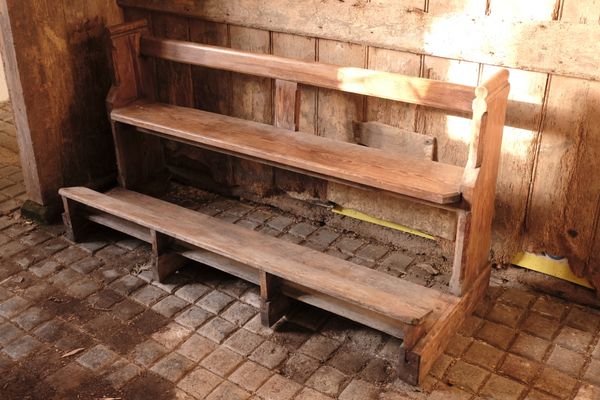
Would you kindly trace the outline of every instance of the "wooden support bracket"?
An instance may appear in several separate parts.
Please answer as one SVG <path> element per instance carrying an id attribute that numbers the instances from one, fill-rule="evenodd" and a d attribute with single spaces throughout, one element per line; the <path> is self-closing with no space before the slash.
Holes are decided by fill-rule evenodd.
<path id="1" fill-rule="evenodd" d="M 63 197 L 64 212 L 62 216 L 66 231 L 66 235 L 68 239 L 74 242 L 79 242 L 88 230 L 90 223 L 81 212 L 82 205 L 70 199 Z"/>
<path id="2" fill-rule="evenodd" d="M 159 282 L 164 282 L 167 277 L 181 267 L 187 262 L 186 258 L 172 251 L 173 238 L 158 232 L 151 230 L 151 235 L 153 260 L 152 267 L 153 279 Z"/>
<path id="3" fill-rule="evenodd" d="M 281 319 L 289 308 L 291 303 L 291 299 L 281 294 L 280 287 L 280 281 L 278 277 L 260 270 L 260 289 L 261 307 L 260 311 L 262 324 L 265 326 L 271 327 Z"/>

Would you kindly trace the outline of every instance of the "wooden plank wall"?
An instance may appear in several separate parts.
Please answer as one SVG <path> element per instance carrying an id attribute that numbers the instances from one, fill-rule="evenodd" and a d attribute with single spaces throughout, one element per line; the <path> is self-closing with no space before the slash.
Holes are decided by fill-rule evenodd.
<path id="1" fill-rule="evenodd" d="M 596 0 L 541 0 L 534 3 L 515 0 L 475 0 L 465 1 L 421 0 L 371 0 L 354 4 L 321 2 L 323 13 L 335 8 L 336 16 L 328 15 L 320 26 L 314 26 L 303 13 L 299 4 L 280 0 L 265 8 L 260 16 L 250 16 L 244 24 L 240 16 L 250 4 L 229 0 L 214 8 L 209 1 L 202 7 L 182 7 L 176 2 L 157 3 L 146 0 L 119 0 L 123 5 L 145 9 L 155 28 L 166 10 L 188 17 L 177 20 L 179 28 L 194 33 L 190 40 L 348 66 L 364 67 L 475 85 L 494 72 L 500 64 L 511 66 L 511 91 L 498 188 L 493 250 L 496 261 L 509 261 L 514 254 L 523 249 L 567 256 L 578 273 L 595 278 L 600 287 L 600 180 L 594 172 L 600 168 L 600 124 L 596 120 L 600 114 L 600 76 L 585 53 L 579 65 L 566 64 L 551 40 L 561 45 L 561 51 L 571 54 L 570 47 L 580 47 L 585 23 L 590 35 L 597 29 L 600 7 Z M 448 115 L 439 111 L 323 89 L 303 87 L 300 134 L 313 134 L 353 142 L 352 122 L 373 120 L 436 136 L 438 143 L 437 157 L 440 161 L 460 165 L 466 162 L 469 117 L 464 115 Z M 216 159 L 221 160 L 220 168 L 211 172 L 214 179 L 264 194 L 278 188 L 295 191 L 309 191 L 311 196 L 332 199 L 388 219 L 451 238 L 456 224 L 451 216 L 416 206 L 406 213 L 396 212 L 405 205 L 400 200 L 370 195 L 339 185 L 329 184 L 327 189 L 305 178 L 249 163 L 189 150 L 182 151 L 188 158 L 206 166 Z M 197 70 L 187 84 L 197 107 L 264 122 L 272 121 L 273 84 L 268 80 Z M 480 33 L 489 39 L 492 32 L 482 32 L 487 17 L 503 19 L 502 28 L 534 33 L 526 40 L 515 40 L 513 31 L 500 53 L 497 41 L 490 40 L 489 54 L 478 54 L 472 49 L 454 58 L 444 50 L 434 51 L 431 38 L 416 40 L 418 32 L 435 31 L 434 23 L 446 23 L 456 18 L 471 19 L 478 28 L 473 35 Z M 355 28 L 356 36 L 345 30 L 345 15 L 375 19 L 369 7 L 388 7 L 399 19 L 414 23 L 414 36 L 404 36 L 397 44 L 390 44 L 381 31 L 373 31 L 367 40 L 361 34 L 366 27 Z M 268 19 L 275 7 L 285 4 L 288 9 L 288 22 Z M 554 33 L 560 31 L 573 33 L 569 47 Z M 534 48 L 531 42 L 541 44 L 543 30 L 547 31 L 543 42 L 549 49 Z M 515 57 L 526 52 L 536 53 L 538 57 Z M 131 11 L 126 11 L 128 20 L 135 17 Z M 214 22 L 201 20 L 203 14 Z M 452 31 L 448 35 L 453 38 L 459 33 Z M 433 220 L 441 224 L 435 229 Z"/>

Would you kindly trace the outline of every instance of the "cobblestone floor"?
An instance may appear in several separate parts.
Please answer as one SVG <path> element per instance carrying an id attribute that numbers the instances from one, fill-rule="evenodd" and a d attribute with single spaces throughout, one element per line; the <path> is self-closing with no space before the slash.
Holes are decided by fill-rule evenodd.
<path id="1" fill-rule="evenodd" d="M 84 243 L 74 244 L 65 239 L 61 225 L 39 226 L 20 219 L 10 206 L 0 215 L 0 399 L 88 399 L 109 398 L 136 399 L 296 399 L 384 400 L 429 398 L 434 399 L 600 399 L 600 312 L 531 291 L 492 286 L 474 316 L 468 319 L 420 389 L 409 386 L 396 378 L 399 340 L 302 304 L 273 330 L 260 326 L 256 286 L 199 265 L 189 265 L 164 285 L 149 280 L 149 247 L 141 242 L 101 228 Z M 200 211 L 376 268 L 417 280 L 418 260 L 386 245 L 321 226 L 272 209 L 207 195 Z M 12 184 L 0 190 L 0 197 L 21 201 L 10 188 L 21 183 L 18 169 L 7 175 Z M 423 283 L 433 286 L 436 281 L 430 270 Z"/>

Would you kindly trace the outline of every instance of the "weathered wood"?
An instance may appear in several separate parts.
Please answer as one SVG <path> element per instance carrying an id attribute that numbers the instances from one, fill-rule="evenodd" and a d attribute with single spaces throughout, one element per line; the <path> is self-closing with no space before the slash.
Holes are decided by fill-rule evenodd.
<path id="1" fill-rule="evenodd" d="M 299 129 L 300 103 L 301 105 L 300 92 L 297 83 L 288 81 L 275 80 L 275 97 L 274 122 L 274 126 L 293 131 L 298 131 Z"/>
<path id="2" fill-rule="evenodd" d="M 260 295 L 261 303 L 260 312 L 262 324 L 268 327 L 275 325 L 286 313 L 290 307 L 290 299 L 281 294 L 281 281 L 278 277 L 263 271 L 260 271 Z"/>
<path id="3" fill-rule="evenodd" d="M 363 3 L 357 8 L 352 2 L 323 2 L 319 0 L 296 2 L 288 0 L 211 0 L 196 4 L 147 0 L 119 0 L 120 4 L 177 13 L 213 21 L 253 27 L 267 30 L 355 43 L 446 58 L 596 80 L 600 79 L 597 67 L 599 63 L 600 45 L 594 38 L 600 36 L 600 26 L 553 21 L 549 22 L 504 20 L 500 17 L 488 17 L 482 13 L 475 17 L 462 10 L 471 8 L 471 4 L 480 5 L 472 11 L 486 10 L 481 1 L 466 5 L 462 2 L 455 2 L 458 12 L 434 14 L 423 13 L 411 8 L 394 7 L 378 2 Z M 319 10 L 319 18 L 315 18 L 314 10 Z M 355 21 L 369 21 L 362 25 Z M 523 7 L 536 8 L 524 3 Z"/>
<path id="4" fill-rule="evenodd" d="M 289 171 L 275 170 L 275 185 L 277 189 L 285 192 L 292 197 L 297 196 L 307 196 L 311 198 L 325 199 L 327 182 L 316 178 Z M 316 39 L 273 32 L 271 46 L 273 55 L 311 62 L 316 61 Z M 306 85 L 298 85 L 299 104 L 298 131 L 309 134 L 316 134 L 317 126 L 317 96 L 318 88 Z"/>
<path id="5" fill-rule="evenodd" d="M 272 94 L 272 80 L 263 77 L 251 76 L 240 73 L 232 73 L 231 82 L 233 92 L 230 115 L 247 120 L 270 124 L 273 120 L 272 106 L 273 102 Z M 233 172 L 235 183 L 242 190 L 239 194 L 250 193 L 263 197 L 267 196 L 273 191 L 274 171 L 272 167 L 246 160 L 233 159 Z M 230 26 L 228 31 L 231 48 L 248 52 L 268 54 L 270 50 L 270 35 L 268 31 L 259 30 L 236 26 Z M 246 72 L 241 69 L 236 72 Z M 225 49 L 227 51 L 237 51 Z"/>
<path id="6" fill-rule="evenodd" d="M 261 47 L 254 47 L 254 52 L 232 50 L 174 40 L 163 40 L 151 37 L 142 38 L 142 54 L 162 59 L 243 73 L 251 75 L 281 79 L 351 93 L 374 96 L 382 98 L 450 110 L 470 112 L 473 98 L 473 87 L 469 86 L 365 69 L 365 50 L 363 46 L 324 40 L 319 41 L 319 63 L 313 63 L 298 61 L 266 54 L 257 54 Z M 352 57 L 347 59 L 344 55 Z M 263 117 L 267 114 L 264 110 Z"/>
<path id="7" fill-rule="evenodd" d="M 64 211 L 62 216 L 64 225 L 65 225 L 66 235 L 71 241 L 78 242 L 83 238 L 88 229 L 89 224 L 79 209 L 81 205 L 68 198 L 63 198 L 63 205 Z"/>
<path id="8" fill-rule="evenodd" d="M 507 99 L 510 87 L 507 81 L 507 74 L 504 72 L 495 76 L 503 78 L 504 85 L 490 94 L 485 90 L 477 90 L 478 97 L 474 102 L 474 116 L 485 115 L 484 124 L 478 127 L 478 120 L 473 120 L 474 130 L 480 129 L 478 145 L 482 151 L 474 151 L 477 155 L 475 159 L 470 159 L 469 165 L 465 169 L 463 188 L 463 199 L 470 204 L 470 216 L 459 216 L 458 233 L 451 288 L 456 295 L 464 295 L 470 290 L 481 275 L 487 273 L 486 269 L 490 268 L 491 228 L 494 212 L 493 206 L 496 193 L 496 186 L 500 157 L 500 152 L 507 105 Z M 479 161 L 481 167 L 476 167 Z M 459 231 L 464 227 L 463 233 Z M 464 238 L 459 237 L 463 234 Z"/>
<path id="9" fill-rule="evenodd" d="M 310 135 L 301 135 L 271 126 L 191 109 L 157 103 L 141 104 L 114 110 L 110 116 L 115 121 L 145 129 L 149 133 L 163 134 L 172 139 L 246 157 L 250 157 L 282 167 L 295 169 L 310 174 L 317 174 L 328 179 L 334 179 L 380 189 L 437 203 L 448 204 L 460 200 L 461 194 L 459 187 L 463 172 L 463 168 L 411 158 L 395 156 L 383 151 Z M 280 145 L 286 143 L 285 149 Z"/>
<path id="10" fill-rule="evenodd" d="M 453 307 L 449 307 L 444 314 L 427 333 L 412 349 L 403 347 L 400 356 L 400 361 L 399 374 L 402 379 L 409 383 L 416 385 L 422 383 L 438 358 L 443 352 L 458 330 L 464 322 L 467 316 L 471 314 L 483 298 L 488 287 L 491 269 L 491 266 L 486 268 L 473 284 L 471 288 Z"/>
<path id="11" fill-rule="evenodd" d="M 310 249 L 277 239 L 153 198 L 119 188 L 103 194 L 84 188 L 69 188 L 60 190 L 60 195 L 97 209 L 131 221 L 192 245 L 199 247 L 293 282 L 297 282 L 322 293 L 342 299 L 369 310 L 394 318 L 407 325 L 419 325 L 432 312 L 440 313 L 455 302 L 455 297 L 383 274 Z"/>
<path id="12" fill-rule="evenodd" d="M 187 259 L 173 251 L 173 239 L 169 236 L 151 229 L 150 234 L 152 249 L 152 269 L 153 279 L 159 282 L 164 282 L 166 278 L 184 265 L 187 261 Z"/>
<path id="13" fill-rule="evenodd" d="M 365 123 L 356 123 L 354 127 L 355 131 L 355 139 L 356 143 L 370 147 L 378 148 L 397 155 L 402 154 L 420 159 L 433 161 L 436 144 L 436 140 L 433 136 L 421 134 L 408 130 L 394 127 L 377 122 L 367 122 Z"/>

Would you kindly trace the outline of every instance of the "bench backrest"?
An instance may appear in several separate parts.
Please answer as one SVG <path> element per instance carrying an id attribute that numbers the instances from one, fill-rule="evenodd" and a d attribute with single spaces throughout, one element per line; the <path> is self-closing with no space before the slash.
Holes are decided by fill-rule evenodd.
<path id="1" fill-rule="evenodd" d="M 298 83 L 436 108 L 455 112 L 472 113 L 473 119 L 468 161 L 466 167 L 471 169 L 480 167 L 483 159 L 486 142 L 493 147 L 492 151 L 499 154 L 507 95 L 509 90 L 508 73 L 504 68 L 477 87 L 361 68 L 345 67 L 315 62 L 310 62 L 264 54 L 260 54 L 189 42 L 152 37 L 148 30 L 146 21 L 138 21 L 109 28 L 114 76 L 114 85 L 108 100 L 109 109 L 135 100 L 140 97 L 153 97 L 156 78 L 147 65 L 148 60 L 154 58 L 275 79 L 278 82 Z"/>

